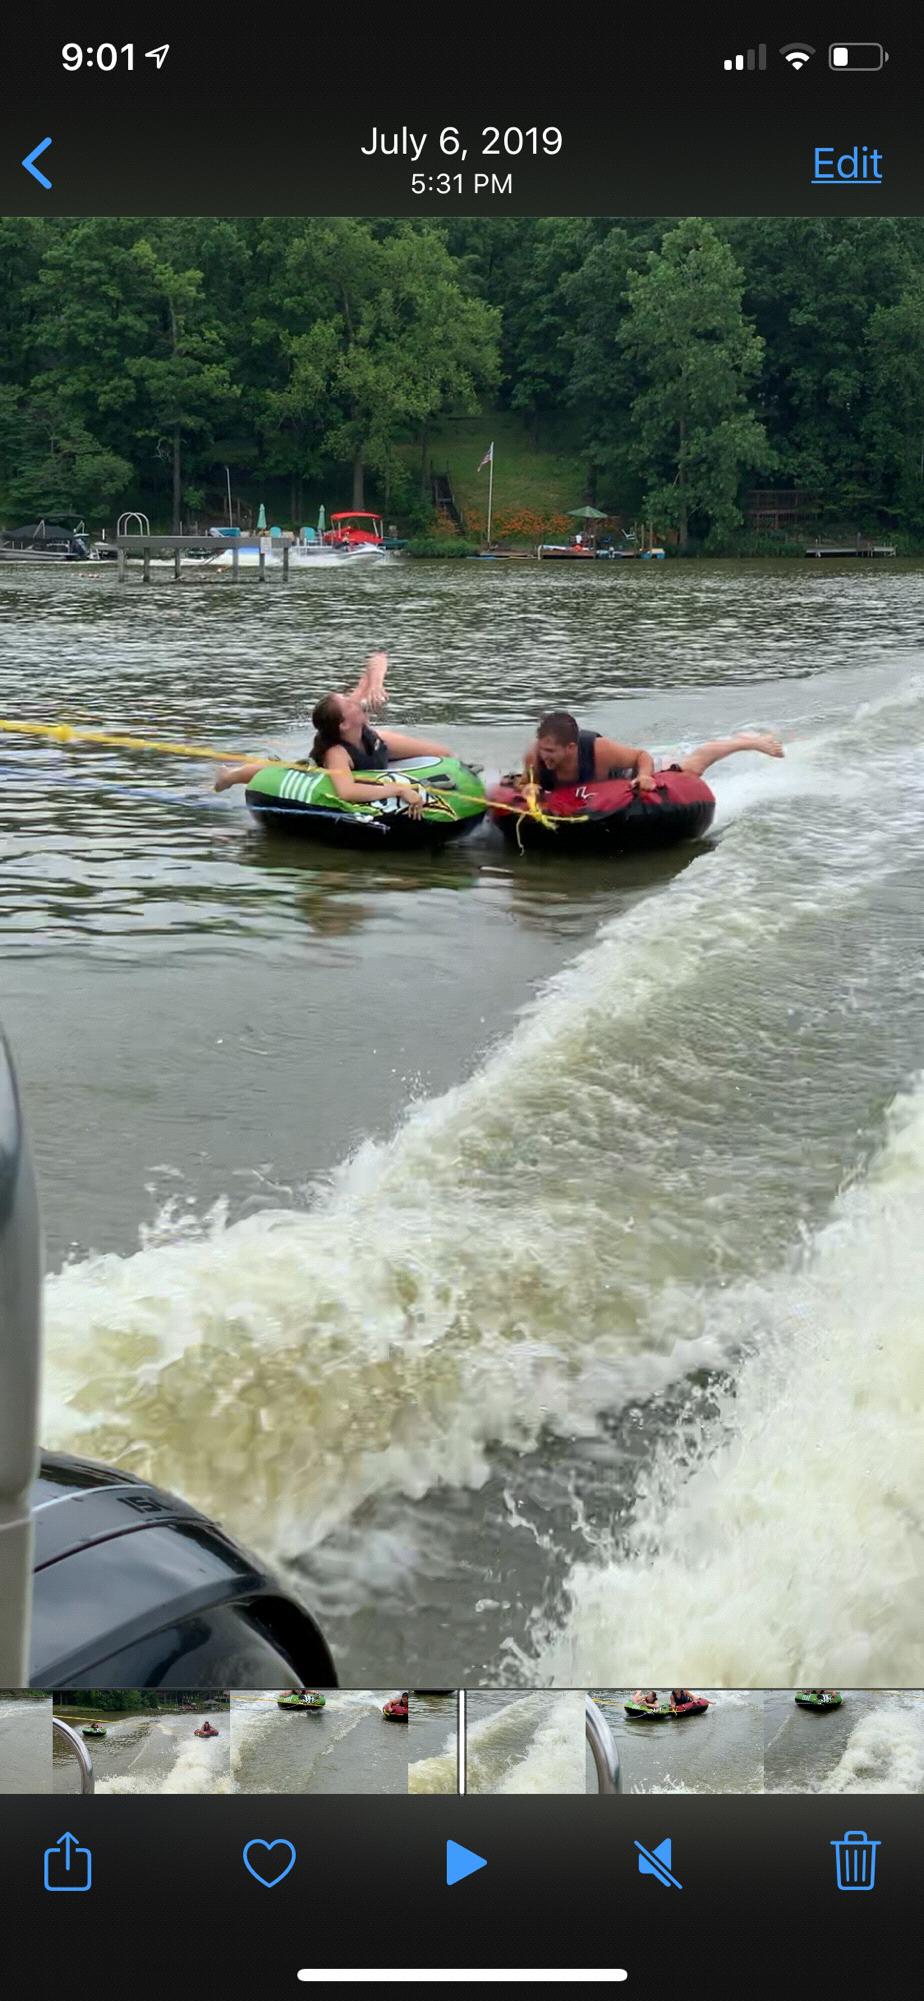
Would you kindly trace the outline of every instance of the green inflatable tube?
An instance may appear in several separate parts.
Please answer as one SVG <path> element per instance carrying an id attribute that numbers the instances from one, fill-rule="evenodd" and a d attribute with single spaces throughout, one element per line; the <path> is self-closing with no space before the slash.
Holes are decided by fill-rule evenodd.
<path id="1" fill-rule="evenodd" d="M 256 774 L 245 791 L 246 803 L 259 825 L 272 832 L 375 852 L 385 844 L 394 848 L 423 849 L 440 846 L 469 832 L 484 818 L 488 805 L 481 779 L 472 769 L 454 758 L 417 757 L 389 766 L 388 772 L 355 773 L 362 782 L 375 782 L 384 776 L 408 778 L 420 788 L 424 806 L 421 818 L 412 817 L 403 800 L 393 798 L 352 802 L 341 799 L 327 772 L 319 767 L 304 769 L 270 763 Z"/>
<path id="2" fill-rule="evenodd" d="M 825 1711 L 838 1708 L 842 1705 L 843 1699 L 842 1695 L 836 1691 L 830 1694 L 820 1695 L 805 1691 L 801 1691 L 795 1694 L 794 1700 L 797 1705 L 807 1709 L 819 1711 Z"/>

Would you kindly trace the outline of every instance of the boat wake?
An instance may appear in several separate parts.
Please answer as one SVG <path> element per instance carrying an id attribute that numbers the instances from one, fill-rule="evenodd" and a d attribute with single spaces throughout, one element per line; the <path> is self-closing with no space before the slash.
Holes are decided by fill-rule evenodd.
<path id="1" fill-rule="evenodd" d="M 845 1746 L 822 1776 L 814 1775 L 805 1783 L 786 1783 L 769 1789 L 779 1792 L 829 1795 L 898 1794 L 919 1794 L 924 1792 L 924 1709 L 919 1691 L 905 1696 L 891 1692 L 853 1726 Z"/>
<path id="2" fill-rule="evenodd" d="M 497 1712 L 468 1725 L 466 1745 L 467 1790 L 472 1793 L 515 1794 L 584 1794 L 584 1696 L 571 1690 L 551 1701 L 547 1695 L 528 1695 L 510 1702 Z"/>
<path id="3" fill-rule="evenodd" d="M 715 1417 L 684 1422 L 659 1450 L 639 1486 L 632 1520 L 603 1563 L 574 1566 L 563 1625 L 541 1643 L 530 1674 L 571 1683 L 576 1663 L 592 1675 L 616 1658 L 638 1677 L 664 1679 L 681 1656 L 689 1679 L 736 1685 L 765 1681 L 787 1686 L 822 1677 L 826 1685 L 879 1685 L 895 1679 L 917 1681 L 924 1658 L 924 1423 L 924 1358 L 919 1337 L 924 1261 L 919 1222 L 924 1191 L 924 1085 L 892 1107 L 889 1140 L 868 1176 L 847 1189 L 795 1269 L 702 1298 L 702 1314 L 735 1330 L 748 1349 L 735 1377 L 717 1392 Z"/>
<path id="4" fill-rule="evenodd" d="M 222 1749 L 211 1742 L 195 1739 L 179 1747 L 175 1761 L 168 1772 L 140 1772 L 96 1778 L 95 1794 L 101 1796 L 111 1795 L 128 1796 L 230 1794 L 235 1790 L 226 1769 L 227 1745 Z M 219 1751 L 220 1764 L 216 1758 L 216 1747 Z"/>

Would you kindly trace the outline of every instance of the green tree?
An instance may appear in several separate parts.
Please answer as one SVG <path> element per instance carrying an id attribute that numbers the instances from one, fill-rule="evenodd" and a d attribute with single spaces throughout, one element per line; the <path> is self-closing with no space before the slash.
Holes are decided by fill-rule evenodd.
<path id="1" fill-rule="evenodd" d="M 160 484 L 164 451 L 171 466 L 173 526 L 178 527 L 186 455 L 196 476 L 195 449 L 207 448 L 213 425 L 233 407 L 238 393 L 228 366 L 229 328 L 234 326 L 235 280 L 240 278 L 242 247 L 234 226 L 209 219 L 88 218 L 46 226 L 41 264 L 26 303 L 31 315 L 29 398 L 41 409 L 52 409 L 59 429 L 64 412 L 99 449 L 122 459 L 129 469 L 126 483 Z"/>
<path id="2" fill-rule="evenodd" d="M 538 446 L 544 421 L 564 404 L 570 369 L 567 339 L 574 302 L 568 284 L 593 248 L 597 225 L 586 218 L 540 218 L 534 226 L 528 258 L 524 258 L 505 312 L 505 351 L 510 380 L 508 393 L 511 407 L 525 412 L 531 443 Z"/>
<path id="3" fill-rule="evenodd" d="M 569 364 L 566 395 L 578 421 L 587 462 L 585 500 L 595 503 L 601 473 L 611 492 L 624 495 L 635 477 L 630 448 L 630 407 L 637 385 L 635 371 L 621 333 L 628 310 L 628 280 L 637 263 L 627 229 L 615 227 L 591 247 L 579 269 L 562 281 L 561 290 L 567 314 L 567 331 L 561 335 L 561 352 Z"/>
<path id="4" fill-rule="evenodd" d="M 493 386 L 497 378 L 498 314 L 483 302 L 467 295 L 457 281 L 453 264 L 439 231 L 406 224 L 380 239 L 367 223 L 351 218 L 331 218 L 309 222 L 289 250 L 283 284 L 284 321 L 279 340 L 287 371 L 283 386 L 268 391 L 266 409 L 305 450 L 352 465 L 352 506 L 362 508 L 367 467 L 389 478 L 398 436 L 410 427 L 425 438 L 428 423 L 443 409 L 477 409 L 479 389 Z"/>
<path id="5" fill-rule="evenodd" d="M 742 520 L 737 497 L 744 469 L 768 467 L 772 456 L 763 426 L 746 402 L 760 369 L 764 343 L 742 314 L 743 274 L 709 222 L 689 218 L 667 234 L 660 251 L 648 254 L 646 269 L 628 279 L 629 311 L 619 337 L 643 384 L 632 405 L 632 452 L 646 485 L 645 512 L 678 529 L 681 548 L 687 544 L 691 519 L 701 518 L 714 542 L 732 532 Z"/>
<path id="6" fill-rule="evenodd" d="M 22 517 L 90 514 L 107 508 L 124 493 L 132 473 L 128 462 L 99 442 L 88 430 L 74 410 L 52 394 L 34 395 L 0 384 L 0 481 L 10 506 Z"/>
<path id="7" fill-rule="evenodd" d="M 0 270 L 3 280 L 0 290 L 0 382 L 22 387 L 30 373 L 34 290 L 46 241 L 45 226 L 41 219 L 27 217 L 0 217 Z"/>
<path id="8" fill-rule="evenodd" d="M 182 240 L 171 241 L 172 231 L 161 231 L 153 241 L 143 236 L 133 247 L 133 260 L 140 275 L 148 309 L 150 344 L 147 354 L 132 357 L 127 364 L 128 375 L 143 391 L 144 414 L 141 427 L 147 436 L 168 440 L 171 466 L 173 533 L 179 533 L 184 490 L 183 453 L 186 442 L 210 433 L 240 393 L 231 378 L 225 353 L 224 335 L 206 295 L 202 270 L 187 262 L 188 253 Z M 189 498 L 199 504 L 202 496 L 190 491 Z"/>
<path id="9" fill-rule="evenodd" d="M 867 340 L 870 374 L 870 407 L 865 426 L 868 464 L 879 490 L 882 505 L 895 521 L 919 531 L 924 527 L 924 274 L 920 274 L 895 303 L 877 306 L 870 317 Z"/>
<path id="10" fill-rule="evenodd" d="M 748 218 L 725 226 L 734 254 L 748 273 L 743 307 L 765 342 L 760 406 L 781 473 L 796 485 L 817 491 L 830 515 L 879 506 L 879 482 L 869 463 L 867 425 L 876 392 L 869 329 L 876 310 L 895 305 L 921 268 L 922 229 L 918 219 L 867 217 Z"/>

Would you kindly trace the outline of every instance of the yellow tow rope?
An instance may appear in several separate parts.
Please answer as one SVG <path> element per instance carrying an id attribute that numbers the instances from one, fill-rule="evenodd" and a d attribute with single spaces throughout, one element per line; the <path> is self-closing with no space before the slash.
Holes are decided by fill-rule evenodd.
<path id="1" fill-rule="evenodd" d="M 58 744 L 85 743 L 230 764 L 253 762 L 253 753 L 146 738 L 138 735 L 86 728 L 63 723 L 56 724 L 0 719 L 0 732 L 40 736 Z M 561 823 L 574 824 L 587 821 L 591 816 L 587 813 L 572 815 L 549 815 L 539 805 L 540 787 L 530 771 L 520 779 L 525 805 L 514 805 L 495 800 L 488 801 L 491 813 L 511 813 L 517 818 L 517 842 L 522 852 L 520 824 L 527 817 L 553 832 Z M 453 803 L 445 792 L 424 783 L 416 788 L 431 797 L 452 819 L 457 817 Z M 283 762 L 291 770 L 310 771 L 321 768 L 311 762 L 266 757 L 266 762 Z M 408 776 L 408 783 L 415 784 L 413 778 Z"/>
<path id="2" fill-rule="evenodd" d="M 132 749 L 220 762 L 241 763 L 252 761 L 253 754 L 144 738 L 140 736 L 79 727 L 65 723 L 47 724 L 0 719 L 0 731 L 10 733 L 35 734 L 61 744 L 76 743 L 91 743 L 118 748 Z M 290 768 L 313 769 L 312 765 L 294 765 Z"/>
<path id="3" fill-rule="evenodd" d="M 239 764 L 256 761 L 253 753 L 151 739 L 132 734 L 80 727 L 65 723 L 53 724 L 0 719 L 0 732 L 37 735 L 59 744 L 82 743 L 232 764 Z M 421 786 L 409 775 L 406 781 L 437 801 L 441 809 L 453 818 L 457 817 L 453 804 L 445 793 L 427 784 Z M 322 768 L 312 762 L 266 756 L 265 762 L 283 762 L 287 769 L 310 772 Z"/>
<path id="4" fill-rule="evenodd" d="M 517 842 L 520 852 L 524 852 L 521 830 L 523 819 L 531 818 L 544 828 L 556 831 L 559 825 L 586 822 L 591 816 L 587 813 L 571 815 L 551 815 L 544 812 L 539 804 L 540 788 L 534 774 L 530 771 L 517 778 L 525 805 L 514 805 L 495 800 L 489 802 L 490 812 L 503 812 L 515 815 L 517 824 L 515 830 Z"/>

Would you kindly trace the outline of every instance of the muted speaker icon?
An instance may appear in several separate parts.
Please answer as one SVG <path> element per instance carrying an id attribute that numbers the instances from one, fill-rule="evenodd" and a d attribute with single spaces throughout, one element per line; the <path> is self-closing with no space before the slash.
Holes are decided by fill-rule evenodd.
<path id="1" fill-rule="evenodd" d="M 653 1875 L 665 1887 L 674 1887 L 682 1890 L 682 1885 L 672 1871 L 672 1840 L 668 1838 L 650 1850 L 637 1840 L 634 1844 L 639 1852 L 639 1873 Z"/>

